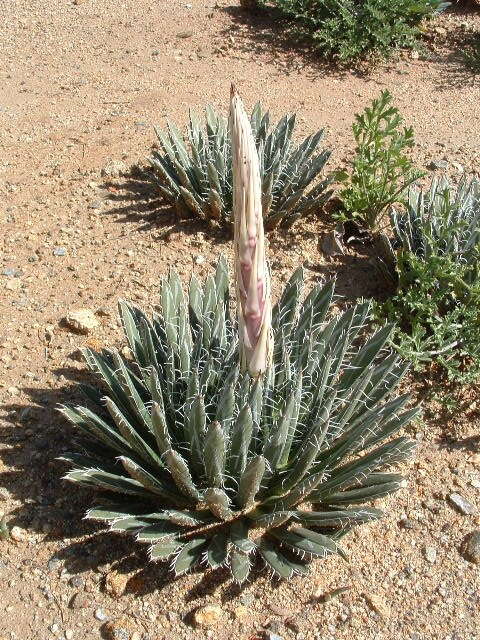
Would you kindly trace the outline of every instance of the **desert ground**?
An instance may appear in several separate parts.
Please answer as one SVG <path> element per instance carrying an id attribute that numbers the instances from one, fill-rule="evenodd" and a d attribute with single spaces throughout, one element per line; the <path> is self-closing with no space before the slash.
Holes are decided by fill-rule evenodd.
<path id="1" fill-rule="evenodd" d="M 220 252 L 231 258 L 228 234 L 193 221 L 177 220 L 139 171 L 155 139 L 153 125 L 164 126 L 167 117 L 184 127 L 190 108 L 200 112 L 208 102 L 226 113 L 230 83 L 234 81 L 249 108 L 258 100 L 278 118 L 286 112 L 298 112 L 298 135 L 326 127 L 326 146 L 333 150 L 329 171 L 344 165 L 353 154 L 352 119 L 383 89 L 388 87 L 407 123 L 415 127 L 415 161 L 424 168 L 440 162 L 452 179 L 480 172 L 480 80 L 463 68 L 456 43 L 464 31 L 480 26 L 480 14 L 455 11 L 436 20 L 418 56 L 406 53 L 367 72 L 356 69 L 339 71 L 286 41 L 265 14 L 246 14 L 234 0 L 124 0 L 0 0 L 0 248 L 0 513 L 11 535 L 0 538 L 0 640 L 34 640 L 114 638 L 121 640 L 211 639 L 382 640 L 472 640 L 480 638 L 480 567 L 465 558 L 464 538 L 480 526 L 479 392 L 471 389 L 455 412 L 447 412 L 417 377 L 408 380 L 417 401 L 426 400 L 423 420 L 408 427 L 408 434 L 419 442 L 415 459 L 404 468 L 409 486 L 380 504 L 387 514 L 382 521 L 358 528 L 346 541 L 349 562 L 335 557 L 315 562 L 310 576 L 277 583 L 260 574 L 240 588 L 231 583 L 226 572 L 193 573 L 174 580 L 166 565 L 149 564 L 146 549 L 129 538 L 103 533 L 100 527 L 82 519 L 92 495 L 61 480 L 66 466 L 56 460 L 69 446 L 73 432 L 55 409 L 59 403 L 81 401 L 77 383 L 91 379 L 78 353 L 81 347 L 125 346 L 115 310 L 119 298 L 128 299 L 151 311 L 157 302 L 159 280 L 173 264 L 186 282 L 191 273 L 209 274 Z M 338 274 L 339 291 L 349 299 L 381 294 L 382 286 L 366 252 L 353 251 L 331 260 L 320 251 L 320 235 L 333 227 L 327 216 L 313 216 L 269 237 L 272 276 L 279 286 L 296 266 L 304 263 L 309 283 Z M 71 331 L 63 320 L 71 311 L 83 308 L 93 311 L 99 326 L 84 337 Z M 215 625 L 202 627 L 192 624 L 196 610 L 207 605 L 216 607 Z M 472 508 L 458 510 L 449 497 L 457 492 Z"/>

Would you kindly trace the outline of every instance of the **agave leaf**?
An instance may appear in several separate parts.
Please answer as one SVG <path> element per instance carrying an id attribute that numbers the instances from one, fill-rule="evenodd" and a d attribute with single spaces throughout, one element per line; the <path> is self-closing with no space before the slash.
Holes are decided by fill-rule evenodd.
<path id="1" fill-rule="evenodd" d="M 183 506 L 189 504 L 179 494 L 171 490 L 164 480 L 163 482 L 158 475 L 154 476 L 132 460 L 126 457 L 120 457 L 119 459 L 127 472 L 133 479 L 141 483 L 145 488 L 153 493 L 161 496 L 175 503 Z"/>
<path id="2" fill-rule="evenodd" d="M 216 488 L 209 488 L 204 491 L 204 498 L 212 514 L 221 520 L 228 520 L 233 517 L 233 513 L 230 507 L 230 501 L 227 494 L 222 489 Z"/>
<path id="3" fill-rule="evenodd" d="M 266 461 L 264 457 L 260 455 L 252 459 L 247 465 L 240 479 L 236 500 L 237 504 L 243 509 L 251 505 L 254 501 L 255 497 L 259 490 L 266 468 Z"/>
<path id="4" fill-rule="evenodd" d="M 145 489 L 141 483 L 132 479 L 122 476 L 113 474 L 97 469 L 89 469 L 87 470 L 76 470 L 68 472 L 63 478 L 69 481 L 75 482 L 83 486 L 123 493 L 129 495 L 138 495 L 146 500 L 151 499 L 151 493 Z"/>
<path id="5" fill-rule="evenodd" d="M 331 475 L 330 479 L 325 482 L 311 495 L 311 499 L 315 501 L 321 501 L 349 486 L 357 479 L 359 480 L 380 468 L 402 461 L 411 455 L 412 451 L 415 447 L 414 443 L 406 438 L 401 437 L 389 442 L 367 454 L 334 470 Z"/>
<path id="6" fill-rule="evenodd" d="M 347 525 L 353 525 L 361 524 L 376 520 L 383 516 L 383 512 L 377 509 L 363 507 L 362 509 L 347 509 L 339 511 L 325 511 L 317 512 L 297 511 L 292 514 L 295 521 L 308 527 L 335 528 L 341 528 Z"/>
<path id="7" fill-rule="evenodd" d="M 148 464 L 162 468 L 164 466 L 157 454 L 138 433 L 132 426 L 128 420 L 111 399 L 107 397 L 105 400 L 105 404 L 117 427 L 121 434 L 128 442 L 132 450 L 136 452 Z"/>
<path id="8" fill-rule="evenodd" d="M 229 465 L 230 473 L 233 477 L 238 478 L 244 472 L 246 465 L 249 448 L 252 436 L 253 427 L 253 423 L 250 406 L 245 405 L 239 413 L 234 427 L 231 439 Z"/>
<path id="9" fill-rule="evenodd" d="M 330 494 L 322 499 L 323 504 L 341 505 L 358 504 L 362 504 L 366 502 L 372 501 L 390 494 L 406 486 L 406 482 L 402 480 L 375 484 L 370 486 L 366 484 L 358 488 L 348 489 L 338 493 Z"/>
<path id="10" fill-rule="evenodd" d="M 128 454 L 131 450 L 129 443 L 107 423 L 87 409 L 82 407 L 74 408 L 62 406 L 59 410 L 71 423 L 89 435 L 103 443 L 116 452 Z"/>
<path id="11" fill-rule="evenodd" d="M 248 536 L 248 532 L 249 528 L 247 523 L 242 519 L 237 519 L 231 524 L 230 531 L 230 539 L 235 548 L 247 555 L 256 549 L 256 545 Z"/>
<path id="12" fill-rule="evenodd" d="M 228 557 L 228 539 L 224 531 L 215 534 L 210 540 L 207 551 L 207 563 L 212 568 L 216 568 L 226 564 Z"/>
<path id="13" fill-rule="evenodd" d="M 147 508 L 124 503 L 105 503 L 107 504 L 94 506 L 86 512 L 85 519 L 110 522 L 123 518 L 133 517 L 134 515 L 139 516 L 148 513 Z"/>
<path id="14" fill-rule="evenodd" d="M 176 576 L 182 575 L 190 570 L 194 566 L 200 562 L 203 553 L 207 542 L 207 539 L 203 537 L 195 538 L 188 542 L 183 546 L 173 562 L 173 568 Z"/>
<path id="15" fill-rule="evenodd" d="M 234 579 L 238 584 L 242 584 L 247 579 L 250 572 L 251 565 L 250 560 L 248 555 L 240 552 L 239 550 L 234 550 L 231 556 L 230 561 L 230 565 L 232 574 Z"/>
<path id="16" fill-rule="evenodd" d="M 277 577 L 287 579 L 291 578 L 294 572 L 293 567 L 281 551 L 271 541 L 264 537 L 262 537 L 259 547 L 260 554 L 269 568 L 270 568 Z"/>
<path id="17" fill-rule="evenodd" d="M 165 452 L 165 461 L 175 483 L 181 493 L 187 497 L 197 502 L 201 502 L 201 495 L 194 483 L 187 464 L 182 456 L 171 448 Z"/>
<path id="18" fill-rule="evenodd" d="M 278 529 L 272 529 L 271 534 L 284 545 L 302 555 L 317 557 L 325 557 L 330 554 L 335 553 L 339 553 L 339 547 L 333 539 L 320 533 L 301 527 L 296 527 L 290 530 Z"/>
<path id="19" fill-rule="evenodd" d="M 138 542 L 154 543 L 167 542 L 171 542 L 175 541 L 178 546 L 181 543 L 176 542 L 176 538 L 182 533 L 181 527 L 167 520 L 160 521 L 150 524 L 142 528 L 137 534 L 136 538 Z"/>
<path id="20" fill-rule="evenodd" d="M 293 517 L 295 513 L 294 511 L 284 511 L 276 510 L 269 513 L 262 513 L 261 511 L 253 512 L 248 516 L 252 523 L 252 527 L 265 529 L 269 529 L 283 525 Z"/>
<path id="21" fill-rule="evenodd" d="M 205 473 L 210 486 L 220 488 L 223 486 L 226 454 L 226 440 L 225 435 L 219 422 L 215 421 L 209 425 L 205 439 L 203 457 L 204 457 Z"/>
<path id="22" fill-rule="evenodd" d="M 165 540 L 156 543 L 151 547 L 150 552 L 150 559 L 155 562 L 156 561 L 165 560 L 169 558 L 173 555 L 179 552 L 182 546 L 182 543 L 172 540 Z"/>

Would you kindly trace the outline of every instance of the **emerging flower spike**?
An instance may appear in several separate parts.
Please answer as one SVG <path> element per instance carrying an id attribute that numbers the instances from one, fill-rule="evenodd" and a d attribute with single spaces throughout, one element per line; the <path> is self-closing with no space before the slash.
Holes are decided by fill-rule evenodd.
<path id="1" fill-rule="evenodd" d="M 239 335 L 239 343 L 241 366 L 255 378 L 266 371 L 273 351 L 273 337 L 271 327 L 271 306 L 269 273 L 265 255 L 265 249 L 259 165 L 258 156 L 249 120 L 237 91 L 232 84 L 229 127 L 231 131 L 233 166 L 233 202 L 235 273 Z"/>

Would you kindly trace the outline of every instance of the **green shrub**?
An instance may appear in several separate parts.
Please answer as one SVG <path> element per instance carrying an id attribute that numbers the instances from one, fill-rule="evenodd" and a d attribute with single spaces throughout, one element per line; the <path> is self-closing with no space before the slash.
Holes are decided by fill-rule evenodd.
<path id="1" fill-rule="evenodd" d="M 476 380 L 480 373 L 480 183 L 473 179 L 469 184 L 465 179 L 456 190 L 444 180 L 434 180 L 428 192 L 424 193 L 416 188 L 410 188 L 406 212 L 393 211 L 392 219 L 395 235 L 398 288 L 395 296 L 379 306 L 379 316 L 399 323 L 394 340 L 401 354 L 411 360 L 417 369 L 430 361 L 435 361 L 442 367 L 450 379 L 461 383 Z"/>
<path id="2" fill-rule="evenodd" d="M 156 184 L 164 199 L 175 207 L 179 216 L 194 216 L 223 225 L 232 225 L 232 168 L 231 143 L 227 120 L 210 107 L 206 108 L 206 123 L 204 129 L 198 118 L 191 114 L 185 139 L 174 124 L 169 123 L 167 131 L 157 130 L 160 149 L 154 150 L 150 159 Z M 265 228 L 272 229 L 279 225 L 289 226 L 302 216 L 323 206 L 331 194 L 328 189 L 333 177 L 326 177 L 312 186 L 319 177 L 330 155 L 330 151 L 318 149 L 324 135 L 323 129 L 308 137 L 298 145 L 292 140 L 296 116 L 285 116 L 271 130 L 269 113 L 262 110 L 258 103 L 251 114 L 251 123 L 259 154 L 262 183 L 262 202 Z"/>
<path id="3" fill-rule="evenodd" d="M 308 572 L 307 560 L 343 552 L 339 540 L 351 527 L 380 518 L 381 511 L 364 505 L 401 487 L 402 476 L 382 470 L 408 457 L 414 443 L 395 434 L 419 412 L 406 407 L 409 395 L 395 396 L 395 389 L 407 369 L 399 356 L 384 351 L 393 327 L 385 326 L 359 347 L 370 304 L 361 304 L 333 317 L 329 313 L 334 285 L 316 286 L 302 303 L 303 270 L 296 270 L 273 311 L 274 352 L 268 373 L 256 379 L 240 371 L 236 323 L 230 318 L 228 270 L 223 259 L 203 287 L 194 277 L 185 297 L 178 276 L 173 272 L 162 282 L 160 311 L 150 319 L 137 308 L 122 302 L 119 309 L 134 361 L 125 361 L 117 351 L 85 352 L 88 365 L 100 377 L 102 389 L 87 389 L 93 408 L 63 407 L 63 412 L 83 436 L 75 453 L 63 456 L 73 468 L 65 478 L 102 493 L 98 503 L 86 516 L 107 523 L 112 531 L 135 534 L 139 542 L 149 543 L 152 560 L 170 559 L 175 573 L 182 574 L 201 562 L 210 567 L 228 566 L 238 583 L 248 578 L 252 556 L 259 554 L 272 574 L 284 577 Z"/>
<path id="4" fill-rule="evenodd" d="M 343 61 L 351 61 L 372 54 L 386 56 L 395 48 L 404 47 L 414 47 L 421 30 L 420 26 L 423 19 L 432 16 L 450 4 L 439 0 L 404 0 L 400 1 L 390 0 L 272 0 L 274 4 L 295 21 L 296 30 L 299 35 L 308 37 L 321 52 L 329 56 L 334 56 Z"/>
<path id="5" fill-rule="evenodd" d="M 414 142 L 412 127 L 402 127 L 403 120 L 396 107 L 392 106 L 392 95 L 386 90 L 361 114 L 357 114 L 352 128 L 356 144 L 355 154 L 350 172 L 339 172 L 338 177 L 346 185 L 340 194 L 346 217 L 354 220 L 376 233 L 384 226 L 388 208 L 401 199 L 407 187 L 420 177 L 423 173 L 416 170 L 406 151 L 412 147 Z"/>

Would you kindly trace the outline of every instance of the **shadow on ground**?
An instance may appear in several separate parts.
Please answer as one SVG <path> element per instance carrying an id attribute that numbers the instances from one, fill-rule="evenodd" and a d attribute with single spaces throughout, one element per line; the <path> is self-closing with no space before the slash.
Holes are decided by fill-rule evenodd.
<path id="1" fill-rule="evenodd" d="M 138 225 L 141 230 L 155 230 L 158 234 L 157 240 L 169 240 L 170 235 L 181 232 L 186 235 L 194 235 L 198 233 L 208 231 L 209 239 L 215 244 L 224 244 L 231 240 L 230 230 L 197 218 L 180 218 L 174 207 L 164 201 L 159 195 L 149 170 L 143 167 L 133 167 L 131 172 L 117 179 L 106 180 L 101 188 L 108 191 L 108 200 L 111 206 L 103 214 L 115 217 L 116 222 L 123 224 L 133 223 Z"/>

